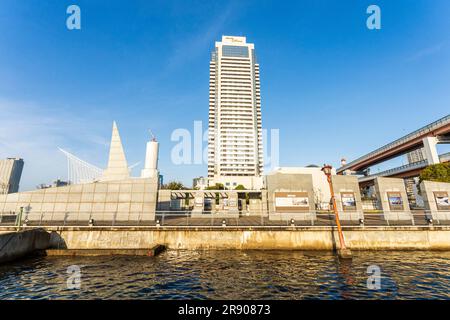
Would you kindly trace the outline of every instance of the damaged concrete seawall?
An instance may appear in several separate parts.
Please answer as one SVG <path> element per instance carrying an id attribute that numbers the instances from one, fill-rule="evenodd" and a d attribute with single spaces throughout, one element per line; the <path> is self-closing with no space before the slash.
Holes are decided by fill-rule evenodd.
<path id="1" fill-rule="evenodd" d="M 18 259 L 33 253 L 38 250 L 43 250 L 48 248 L 50 244 L 50 234 L 43 229 L 31 229 L 33 230 L 28 230 L 16 232 L 12 231 L 4 232 L 0 230 L 0 264 Z"/>
<path id="2" fill-rule="evenodd" d="M 112 248 L 129 249 L 148 248 L 156 244 L 161 244 L 170 249 L 185 249 L 189 250 L 208 249 L 256 249 L 269 250 L 273 249 L 282 250 L 332 250 L 339 247 L 337 231 L 322 227 L 268 228 L 188 228 L 124 227 L 110 228 L 96 227 L 92 228 L 78 227 L 67 227 L 65 228 L 48 228 L 52 233 L 51 247 L 56 248 L 81 249 L 101 249 Z M 343 229 L 347 246 L 353 250 L 450 250 L 450 227 L 348 227 Z"/>

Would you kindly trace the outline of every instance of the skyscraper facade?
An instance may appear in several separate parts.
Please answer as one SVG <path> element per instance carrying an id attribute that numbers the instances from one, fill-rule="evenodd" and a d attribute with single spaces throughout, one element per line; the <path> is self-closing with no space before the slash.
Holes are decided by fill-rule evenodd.
<path id="1" fill-rule="evenodd" d="M 8 158 L 6 159 L 0 160 L 0 194 L 16 193 L 19 189 L 19 185 L 24 164 L 23 159 L 19 158 Z"/>
<path id="2" fill-rule="evenodd" d="M 257 189 L 262 186 L 263 158 L 259 65 L 255 53 L 254 44 L 246 42 L 246 37 L 228 36 L 223 36 L 221 42 L 216 42 L 211 55 L 210 66 L 209 119 L 208 154 L 208 176 L 209 184 L 222 183 L 229 189 L 241 184 L 250 189 Z"/>

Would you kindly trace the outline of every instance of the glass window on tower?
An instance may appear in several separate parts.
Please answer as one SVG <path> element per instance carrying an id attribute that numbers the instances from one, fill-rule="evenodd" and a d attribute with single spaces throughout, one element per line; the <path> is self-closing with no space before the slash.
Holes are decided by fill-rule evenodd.
<path id="1" fill-rule="evenodd" d="M 222 48 L 222 54 L 223 56 L 236 57 L 243 57 L 248 58 L 249 56 L 249 54 L 248 47 L 242 46 L 237 46 L 223 45 Z"/>

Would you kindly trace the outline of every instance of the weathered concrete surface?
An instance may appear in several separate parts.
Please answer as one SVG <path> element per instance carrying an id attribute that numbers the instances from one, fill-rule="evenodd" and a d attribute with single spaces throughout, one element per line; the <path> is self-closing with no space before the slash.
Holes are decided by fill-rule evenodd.
<path id="1" fill-rule="evenodd" d="M 267 194 L 267 202 L 270 220 L 288 220 L 292 219 L 299 220 L 316 220 L 315 211 L 315 204 L 313 182 L 312 175 L 310 174 L 276 172 L 266 176 Z M 275 196 L 276 192 L 303 192 L 307 194 L 308 199 L 309 209 L 304 211 L 292 211 L 292 209 L 288 209 L 288 211 L 280 212 L 282 211 L 277 212 Z"/>
<path id="2" fill-rule="evenodd" d="M 334 191 L 335 195 L 336 204 L 338 211 L 340 220 L 354 220 L 363 219 L 364 217 L 358 179 L 356 176 L 350 175 L 332 175 L 331 178 Z M 343 194 L 347 193 L 353 193 L 355 198 L 356 206 L 354 210 L 346 209 L 343 203 L 342 198 Z"/>
<path id="3" fill-rule="evenodd" d="M 25 231 L 0 233 L 0 263 L 8 262 L 31 254 L 38 250 L 42 250 L 47 249 L 50 245 L 50 234 L 42 229 L 31 229 Z"/>
<path id="4" fill-rule="evenodd" d="M 4 195 L 0 195 L 0 213 L 8 214 L 12 212 L 19 213 L 23 206 L 22 220 L 38 221 L 42 220 L 47 221 L 55 220 L 64 221 L 88 221 L 91 217 L 96 221 L 109 221 L 113 220 L 124 221 L 154 220 L 155 215 L 158 178 L 131 178 L 124 180 L 106 181 L 49 188 Z"/>
<path id="5" fill-rule="evenodd" d="M 332 250 L 339 247 L 337 231 L 327 227 L 286 227 L 280 228 L 256 227 L 229 227 L 225 228 L 215 227 L 184 228 L 180 227 L 118 227 L 114 228 L 96 227 L 91 228 L 85 227 L 47 228 L 59 237 L 52 237 L 52 244 L 52 248 L 83 249 L 146 249 L 160 243 L 170 249 L 268 249 L 291 250 Z M 344 237 L 348 248 L 352 250 L 450 250 L 450 227 L 344 227 Z"/>
<path id="6" fill-rule="evenodd" d="M 435 220 L 450 220 L 450 208 L 443 207 L 439 208 L 436 202 L 435 194 L 436 192 L 443 193 L 450 195 L 450 183 L 437 182 L 431 181 L 422 181 L 420 185 L 421 194 L 423 198 L 427 215 Z"/>
<path id="7" fill-rule="evenodd" d="M 390 220 L 409 220 L 413 219 L 410 208 L 408 202 L 408 198 L 405 186 L 404 179 L 400 178 L 381 177 L 377 177 L 375 180 L 375 188 L 379 201 L 380 199 L 381 209 L 384 213 L 385 219 Z M 398 208 L 394 208 L 390 205 L 389 200 L 389 193 L 397 193 L 401 196 L 402 203 Z"/>
<path id="8" fill-rule="evenodd" d="M 145 249 L 48 249 L 45 251 L 47 256 L 110 256 L 114 255 L 137 256 L 155 256 L 165 250 L 165 247 L 161 245 L 156 245 L 151 248 Z"/>

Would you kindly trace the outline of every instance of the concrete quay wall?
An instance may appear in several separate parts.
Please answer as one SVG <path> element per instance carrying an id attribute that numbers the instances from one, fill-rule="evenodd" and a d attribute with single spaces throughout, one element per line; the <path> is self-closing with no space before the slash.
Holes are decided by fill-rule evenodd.
<path id="1" fill-rule="evenodd" d="M 255 228 L 250 227 L 232 228 L 233 227 L 219 228 L 143 227 L 118 227 L 114 228 L 96 227 L 48 227 L 47 230 L 52 233 L 51 247 L 55 248 L 78 249 L 136 249 L 149 248 L 158 244 L 163 245 L 170 249 L 184 249 L 188 250 L 209 249 L 236 249 L 289 250 L 332 250 L 339 247 L 337 231 L 329 228 L 313 227 Z M 343 229 L 347 246 L 354 250 L 450 250 L 450 227 L 348 227 Z"/>
<path id="2" fill-rule="evenodd" d="M 42 229 L 32 229 L 18 232 L 2 231 L 0 229 L 0 264 L 18 259 L 33 253 L 37 250 L 42 250 L 47 249 L 50 245 L 50 233 L 49 233 Z"/>

